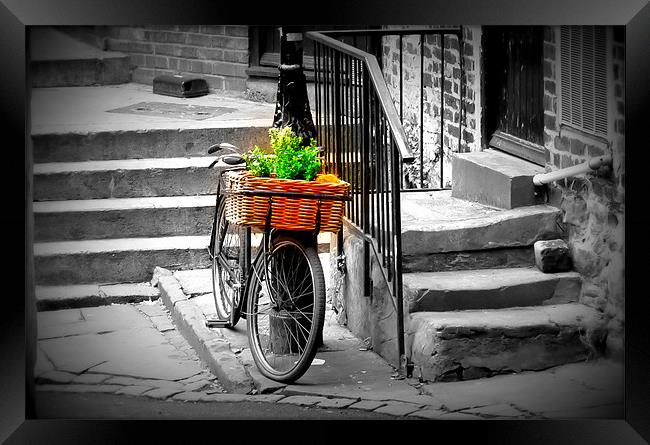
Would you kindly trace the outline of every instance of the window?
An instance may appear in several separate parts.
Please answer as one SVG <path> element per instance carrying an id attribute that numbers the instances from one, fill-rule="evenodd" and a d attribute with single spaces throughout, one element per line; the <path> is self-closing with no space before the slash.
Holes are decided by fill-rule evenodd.
<path id="1" fill-rule="evenodd" d="M 607 100 L 607 81 L 608 69 L 606 28 L 601 26 L 561 26 L 560 33 L 560 80 L 561 86 L 560 115 L 561 123 L 568 125 L 598 136 L 607 136 Z"/>

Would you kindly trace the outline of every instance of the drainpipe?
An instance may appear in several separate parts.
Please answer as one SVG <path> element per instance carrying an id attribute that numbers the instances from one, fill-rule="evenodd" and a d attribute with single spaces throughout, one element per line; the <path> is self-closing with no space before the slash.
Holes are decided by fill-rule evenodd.
<path id="1" fill-rule="evenodd" d="M 592 171 L 597 169 L 605 165 L 612 165 L 612 157 L 604 154 L 603 156 L 591 158 L 583 163 L 570 167 L 553 171 L 546 173 L 538 174 L 533 177 L 533 182 L 535 186 L 539 186 L 563 179 Z"/>

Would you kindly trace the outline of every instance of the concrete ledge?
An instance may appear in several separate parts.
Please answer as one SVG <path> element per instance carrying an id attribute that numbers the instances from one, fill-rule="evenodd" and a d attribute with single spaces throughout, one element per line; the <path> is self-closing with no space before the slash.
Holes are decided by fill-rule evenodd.
<path id="1" fill-rule="evenodd" d="M 544 172 L 543 168 L 535 164 L 495 150 L 488 149 L 480 152 L 462 153 L 455 154 L 452 161 L 453 174 L 452 181 L 452 196 L 459 198 L 507 209 L 538 204 L 543 202 L 544 196 L 535 196 L 532 178 L 535 174 Z"/>
<path id="2" fill-rule="evenodd" d="M 35 223 L 35 241 L 89 240 L 156 237 L 192 236 L 209 235 L 214 215 L 215 197 L 210 195 L 198 196 L 156 197 L 37 202 L 33 204 Z"/>
<path id="3" fill-rule="evenodd" d="M 35 290 L 37 301 L 37 311 L 55 310 L 73 308 L 90 307 L 113 304 L 135 303 L 143 301 L 155 300 L 159 299 L 159 290 L 148 283 L 123 283 L 125 284 L 109 285 L 93 284 L 89 285 L 37 286 Z"/>
<path id="4" fill-rule="evenodd" d="M 210 267 L 210 260 L 207 251 L 210 236 L 189 236 L 185 237 L 139 238 L 51 242 L 34 243 L 36 284 L 43 285 L 81 284 L 102 283 L 143 282 L 150 279 L 155 266 L 161 266 L 175 270 Z"/>
<path id="5" fill-rule="evenodd" d="M 163 302 L 169 310 L 176 326 L 179 331 L 210 369 L 217 377 L 219 381 L 228 391 L 240 394 L 249 393 L 254 387 L 254 383 L 244 366 L 230 349 L 228 341 L 204 325 L 205 317 L 198 307 L 185 296 L 178 281 L 172 275 L 160 276 L 157 284 Z"/>
<path id="6" fill-rule="evenodd" d="M 187 196 L 215 194 L 219 173 L 218 169 L 207 169 L 213 158 L 207 157 L 193 157 L 189 158 L 147 159 L 135 159 L 111 161 L 55 162 L 34 165 L 34 201 L 75 200 L 166 196 Z"/>

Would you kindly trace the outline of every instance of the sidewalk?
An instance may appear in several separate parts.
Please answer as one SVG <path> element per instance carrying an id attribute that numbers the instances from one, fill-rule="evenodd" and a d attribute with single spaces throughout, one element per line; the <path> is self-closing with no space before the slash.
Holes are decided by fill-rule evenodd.
<path id="1" fill-rule="evenodd" d="M 234 330 L 198 328 L 203 320 L 198 315 L 211 310 L 212 294 L 203 292 L 209 283 L 209 270 L 180 272 L 160 278 L 161 298 L 155 301 L 38 313 L 39 340 L 38 345 L 37 390 L 111 394 L 167 400 L 210 403 L 229 402 L 287 403 L 303 407 L 350 410 L 351 417 L 362 411 L 408 418 L 433 419 L 619 419 L 623 417 L 623 365 L 604 360 L 563 366 L 543 372 L 518 374 L 464 382 L 422 384 L 413 379 L 393 380 L 394 369 L 372 351 L 365 350 L 363 342 L 335 322 L 333 313 L 328 312 L 323 347 L 316 356 L 325 362 L 313 366 L 296 384 L 284 385 L 263 378 L 252 363 L 243 320 Z M 170 286 L 175 281 L 186 298 L 176 300 L 171 311 L 166 310 L 170 293 L 177 298 Z M 204 344 L 204 352 L 195 346 L 190 343 Z"/>
<path id="2" fill-rule="evenodd" d="M 158 301 L 43 312 L 38 313 L 39 339 L 36 375 L 39 391 L 95 392 L 169 400 L 204 402 L 245 402 L 286 403 L 320 408 L 362 410 L 391 415 L 430 419 L 571 419 L 582 418 L 619 419 L 623 417 L 623 365 L 606 360 L 562 366 L 548 371 L 496 377 L 464 382 L 422 384 L 413 379 L 395 380 L 393 368 L 372 351 L 365 350 L 363 342 L 337 324 L 331 311 L 327 314 L 323 347 L 316 356 L 325 362 L 313 366 L 296 384 L 284 385 L 265 379 L 256 369 L 248 348 L 244 319 L 233 330 L 201 328 L 203 313 L 212 311 L 212 294 L 204 292 L 209 284 L 209 270 L 179 272 L 160 277 L 161 297 Z M 170 312 L 166 306 L 171 304 L 171 298 L 176 299 Z M 174 281 L 179 289 L 173 290 Z"/>

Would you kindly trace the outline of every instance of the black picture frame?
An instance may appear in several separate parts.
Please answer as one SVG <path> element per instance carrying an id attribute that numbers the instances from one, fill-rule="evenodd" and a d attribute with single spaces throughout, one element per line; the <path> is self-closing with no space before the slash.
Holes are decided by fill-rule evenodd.
<path id="1" fill-rule="evenodd" d="M 28 179 L 20 179 L 18 165 L 28 143 L 26 124 L 28 117 L 25 47 L 25 31 L 28 26 L 51 25 L 206 24 L 213 22 L 239 24 L 248 23 L 261 24 L 285 21 L 327 24 L 422 24 L 426 23 L 482 25 L 533 24 L 548 25 L 577 24 L 626 25 L 626 143 L 627 147 L 626 202 L 626 260 L 626 351 L 625 417 L 619 420 L 438 422 L 432 425 L 424 421 L 397 429 L 389 424 L 363 427 L 361 434 L 391 430 L 402 440 L 452 440 L 462 443 L 470 437 L 480 439 L 481 443 L 572 444 L 641 444 L 650 440 L 650 378 L 650 331 L 645 318 L 649 312 L 645 278 L 649 244 L 647 233 L 650 221 L 644 212 L 647 200 L 644 170 L 648 164 L 647 111 L 650 83 L 650 6 L 647 0 L 560 0 L 523 2 L 515 0 L 475 1 L 465 0 L 328 2 L 316 15 L 313 9 L 319 5 L 298 5 L 293 16 L 287 14 L 288 3 L 252 4 L 248 2 L 180 1 L 110 0 L 4 0 L 0 6 L 0 48 L 3 61 L 0 104 L 2 108 L 4 159 L 1 177 L 4 207 L 0 215 L 0 227 L 4 236 L 2 314 L 0 325 L 0 439 L 12 443 L 133 443 L 137 440 L 169 439 L 181 431 L 184 444 L 194 440 L 223 441 L 228 430 L 247 442 L 249 428 L 239 425 L 232 429 L 215 428 L 213 422 L 176 422 L 153 425 L 149 422 L 60 420 L 48 421 L 25 419 L 25 299 L 20 298 L 18 282 L 20 260 L 31 246 L 19 241 L 17 233 L 25 230 L 26 194 L 21 195 L 15 190 Z M 350 429 L 332 430 L 331 426 L 318 426 L 322 431 L 305 428 L 308 441 L 344 441 Z M 26 280 L 23 288 L 25 293 L 30 283 Z"/>

